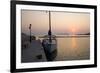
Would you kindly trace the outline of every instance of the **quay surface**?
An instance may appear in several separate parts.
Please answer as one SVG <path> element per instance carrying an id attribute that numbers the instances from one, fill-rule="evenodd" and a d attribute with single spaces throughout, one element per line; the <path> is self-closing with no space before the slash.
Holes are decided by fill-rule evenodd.
<path id="1" fill-rule="evenodd" d="M 29 45 L 29 47 L 24 49 L 24 47 L 21 51 L 21 55 L 22 53 L 21 57 L 21 61 L 22 63 L 35 62 L 41 62 L 45 61 L 43 62 L 47 61 L 45 53 L 41 43 L 40 40 L 32 40 L 32 41 Z"/>

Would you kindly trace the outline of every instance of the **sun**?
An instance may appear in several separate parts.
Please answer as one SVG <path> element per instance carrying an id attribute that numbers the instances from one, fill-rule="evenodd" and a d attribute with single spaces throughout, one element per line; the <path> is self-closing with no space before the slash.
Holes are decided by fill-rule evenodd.
<path id="1" fill-rule="evenodd" d="M 77 27 L 73 25 L 74 26 L 70 26 L 69 28 L 69 32 L 71 35 L 75 35 L 78 31 Z"/>
<path id="2" fill-rule="evenodd" d="M 75 27 L 74 29 L 73 27 L 72 32 L 75 33 L 76 31 Z"/>
<path id="3" fill-rule="evenodd" d="M 73 35 L 76 33 L 76 29 L 74 28 L 73 29 L 72 27 L 71 32 Z"/>

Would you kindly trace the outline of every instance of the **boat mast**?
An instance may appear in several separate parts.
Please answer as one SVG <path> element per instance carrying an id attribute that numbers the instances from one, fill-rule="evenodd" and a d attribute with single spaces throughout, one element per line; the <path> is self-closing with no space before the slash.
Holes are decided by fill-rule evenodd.
<path id="1" fill-rule="evenodd" d="M 49 29 L 48 34 L 49 38 L 49 42 L 52 42 L 51 35 L 52 35 L 51 28 L 51 14 L 49 10 Z"/>

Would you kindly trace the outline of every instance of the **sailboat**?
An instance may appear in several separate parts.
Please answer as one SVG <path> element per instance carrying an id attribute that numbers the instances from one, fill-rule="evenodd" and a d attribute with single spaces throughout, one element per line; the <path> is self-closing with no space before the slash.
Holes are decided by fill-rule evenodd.
<path id="1" fill-rule="evenodd" d="M 49 10 L 49 26 L 48 35 L 44 36 L 44 38 L 42 42 L 43 47 L 46 55 L 47 61 L 53 61 L 57 55 L 57 43 L 56 36 L 54 35 L 52 35 L 51 26 L 51 14 Z"/>

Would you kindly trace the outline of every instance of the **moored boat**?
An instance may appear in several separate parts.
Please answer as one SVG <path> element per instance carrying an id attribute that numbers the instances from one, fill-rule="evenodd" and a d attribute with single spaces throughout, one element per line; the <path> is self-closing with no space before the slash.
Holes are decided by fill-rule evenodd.
<path id="1" fill-rule="evenodd" d="M 54 59 L 57 55 L 57 43 L 56 36 L 52 35 L 51 26 L 51 12 L 49 10 L 49 28 L 48 35 L 44 36 L 44 38 L 42 42 L 43 47 L 48 61 L 50 61 L 54 60 Z"/>
<path id="2" fill-rule="evenodd" d="M 53 61 L 57 55 L 57 42 L 56 37 L 51 36 L 51 38 L 52 42 L 50 42 L 48 37 L 44 39 L 43 39 L 42 43 L 46 56 L 48 61 Z"/>

